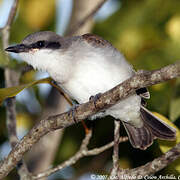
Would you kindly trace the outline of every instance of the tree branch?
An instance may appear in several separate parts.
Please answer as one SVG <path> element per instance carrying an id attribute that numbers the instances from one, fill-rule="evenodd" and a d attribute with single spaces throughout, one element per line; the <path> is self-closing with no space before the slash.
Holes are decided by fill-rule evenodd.
<path id="1" fill-rule="evenodd" d="M 125 176 L 123 175 L 126 175 L 126 177 L 135 177 L 141 179 L 146 176 L 152 174 L 153 174 L 164 168 L 175 160 L 180 157 L 180 143 L 174 147 L 163 155 L 162 156 L 155 159 L 151 162 L 147 163 L 147 164 L 133 169 L 127 170 L 123 170 L 121 169 L 118 173 L 119 180 L 120 179 L 126 179 L 124 178 Z"/>
<path id="2" fill-rule="evenodd" d="M 45 120 L 41 120 L 37 125 L 33 127 L 30 131 L 12 150 L 9 154 L 4 160 L 0 166 L 0 179 L 6 176 L 22 158 L 25 152 L 29 150 L 40 138 L 49 132 L 57 129 L 61 129 L 74 124 L 74 118 L 75 118 L 77 122 L 87 118 L 92 115 L 107 108 L 112 106 L 118 102 L 122 99 L 134 93 L 138 89 L 144 87 L 150 86 L 155 84 L 169 80 L 180 76 L 180 62 L 167 66 L 158 70 L 152 71 L 142 71 L 110 90 L 102 94 L 96 102 L 96 105 L 92 99 L 89 102 L 82 104 L 76 108 L 76 114 L 74 111 L 74 117 L 72 115 L 71 111 L 49 117 Z"/>

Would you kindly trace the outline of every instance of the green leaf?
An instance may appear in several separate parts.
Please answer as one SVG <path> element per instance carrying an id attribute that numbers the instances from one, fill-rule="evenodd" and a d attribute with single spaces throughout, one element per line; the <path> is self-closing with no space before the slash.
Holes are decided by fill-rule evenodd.
<path id="1" fill-rule="evenodd" d="M 167 124 L 172 127 L 176 129 L 176 140 L 174 141 L 168 141 L 162 140 L 158 140 L 159 146 L 162 152 L 164 153 L 171 149 L 173 147 L 178 143 L 180 142 L 180 130 L 168 119 L 164 116 L 158 113 L 154 112 L 153 114 L 159 118 Z"/>
<path id="2" fill-rule="evenodd" d="M 159 147 L 162 152 L 165 153 L 175 146 L 177 144 L 180 142 L 180 131 L 172 122 L 162 115 L 158 113 L 154 112 L 156 113 L 153 113 L 154 115 L 158 117 L 167 124 L 172 127 L 176 129 L 176 140 L 174 141 L 158 140 Z M 171 164 L 171 165 L 173 168 L 174 169 L 178 172 L 180 172 L 180 161 L 176 161 Z"/>
<path id="3" fill-rule="evenodd" d="M 174 99 L 171 101 L 170 108 L 170 119 L 174 122 L 179 116 L 180 118 L 180 98 L 176 98 L 178 99 Z"/>
<path id="4" fill-rule="evenodd" d="M 23 90 L 23 89 L 28 88 L 37 84 L 46 83 L 51 84 L 52 78 L 48 77 L 50 78 L 46 78 L 34 81 L 26 84 L 22 84 L 17 86 L 6 88 L 0 88 L 0 103 L 1 105 L 3 101 L 7 98 L 13 97 L 15 96 Z"/>

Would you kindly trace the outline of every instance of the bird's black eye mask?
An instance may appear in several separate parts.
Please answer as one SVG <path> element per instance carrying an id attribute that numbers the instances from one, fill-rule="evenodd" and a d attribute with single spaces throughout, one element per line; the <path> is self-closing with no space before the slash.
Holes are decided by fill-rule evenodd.
<path id="1" fill-rule="evenodd" d="M 22 43 L 23 44 L 18 44 L 14 46 L 11 46 L 5 49 L 5 51 L 17 53 L 29 52 L 32 49 L 46 49 L 44 48 L 49 49 L 58 49 L 62 46 L 61 45 L 59 42 L 41 41 L 37 41 L 37 42 L 30 45 L 26 45 Z"/>
<path id="2" fill-rule="evenodd" d="M 61 46 L 62 45 L 58 42 L 44 41 L 37 41 L 36 43 L 32 44 L 30 48 L 36 49 L 34 48 L 41 49 L 45 48 L 50 49 L 59 49 Z"/>

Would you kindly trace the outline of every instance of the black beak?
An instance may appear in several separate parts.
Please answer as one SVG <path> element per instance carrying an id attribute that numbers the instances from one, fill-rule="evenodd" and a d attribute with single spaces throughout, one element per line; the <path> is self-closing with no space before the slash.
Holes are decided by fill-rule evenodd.
<path id="1" fill-rule="evenodd" d="M 30 49 L 23 44 L 18 44 L 14 46 L 11 46 L 5 49 L 5 51 L 17 53 L 26 52 L 30 51 L 28 50 Z"/>

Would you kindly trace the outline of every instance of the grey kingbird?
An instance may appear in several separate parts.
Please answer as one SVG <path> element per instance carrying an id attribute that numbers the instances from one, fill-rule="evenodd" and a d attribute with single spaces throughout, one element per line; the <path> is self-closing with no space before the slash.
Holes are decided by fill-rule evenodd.
<path id="1" fill-rule="evenodd" d="M 85 34 L 81 36 L 66 37 L 62 37 L 53 32 L 47 31 L 40 32 L 37 32 L 29 35 L 19 44 L 9 47 L 4 50 L 11 52 L 18 53 L 21 58 L 36 69 L 48 72 L 51 77 L 61 86 L 75 99 L 80 103 L 84 103 L 88 101 L 90 96 L 105 92 L 126 80 L 134 75 L 135 71 L 131 65 L 126 60 L 122 54 L 107 41 L 96 35 L 90 34 Z M 143 150 L 150 146 L 156 138 L 168 140 L 174 140 L 176 137 L 176 132 L 174 128 L 170 127 L 144 107 L 142 103 L 142 99 L 147 99 L 151 97 L 148 91 L 145 87 L 138 90 L 132 95 L 120 101 L 116 104 L 102 112 L 92 116 L 91 119 L 93 119 L 110 115 L 115 118 L 121 120 L 127 132 L 130 141 L 133 147 L 143 149 Z"/>

